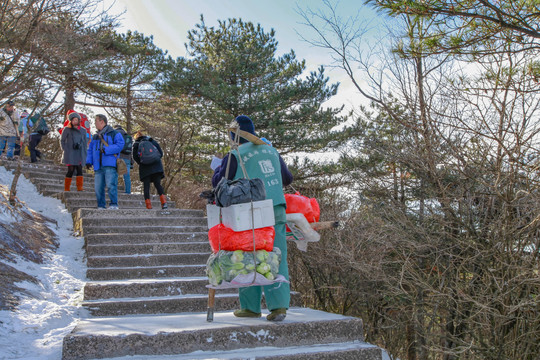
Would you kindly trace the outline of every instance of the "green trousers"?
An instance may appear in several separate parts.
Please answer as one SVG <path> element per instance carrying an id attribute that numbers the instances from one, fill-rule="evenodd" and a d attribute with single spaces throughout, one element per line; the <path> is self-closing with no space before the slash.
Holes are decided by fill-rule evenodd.
<path id="1" fill-rule="evenodd" d="M 261 313 L 261 307 L 262 291 L 264 291 L 267 309 L 271 311 L 276 309 L 283 308 L 288 309 L 290 302 L 290 287 L 289 283 L 278 282 L 271 285 L 265 286 L 255 286 L 240 288 L 239 294 L 241 309 L 247 309 L 257 313 Z M 286 217 L 285 206 L 281 205 L 274 207 L 275 223 L 275 231 L 274 248 L 278 247 L 281 251 L 281 261 L 278 273 L 282 275 L 289 281 L 289 277 L 287 259 L 286 226 Z"/>

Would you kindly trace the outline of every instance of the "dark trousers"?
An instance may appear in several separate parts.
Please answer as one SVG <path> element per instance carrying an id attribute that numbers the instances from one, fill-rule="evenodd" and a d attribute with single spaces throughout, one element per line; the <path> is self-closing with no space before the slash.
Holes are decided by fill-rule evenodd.
<path id="1" fill-rule="evenodd" d="M 161 184 L 161 173 L 157 173 L 145 177 L 142 179 L 143 183 L 144 195 L 144 199 L 150 199 L 150 187 L 151 183 L 153 183 L 159 195 L 163 195 L 164 191 L 164 190 Z"/>
<path id="2" fill-rule="evenodd" d="M 42 139 L 42 135 L 40 134 L 31 134 L 29 138 L 29 148 L 31 160 L 32 163 L 37 161 L 37 157 L 41 158 L 41 152 L 38 150 L 36 148 L 41 141 Z"/>
<path id="3" fill-rule="evenodd" d="M 68 165 L 68 170 L 66 176 L 68 178 L 72 178 L 73 175 L 75 171 L 76 172 L 76 176 L 83 176 L 82 167 L 82 165 Z"/>

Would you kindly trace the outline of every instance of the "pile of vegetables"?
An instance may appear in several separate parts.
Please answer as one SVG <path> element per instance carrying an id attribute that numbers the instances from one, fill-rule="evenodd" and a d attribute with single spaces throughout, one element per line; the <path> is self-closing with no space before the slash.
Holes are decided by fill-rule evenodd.
<path id="1" fill-rule="evenodd" d="M 275 248 L 270 252 L 263 250 L 258 250 L 254 252 L 248 252 L 240 250 L 232 251 L 226 251 L 222 250 L 210 256 L 207 263 L 206 271 L 210 284 L 214 286 L 220 285 L 223 281 L 230 282 L 239 275 L 246 275 L 251 274 L 255 271 L 264 276 L 269 280 L 274 280 L 278 273 L 281 256 L 280 248 Z"/>

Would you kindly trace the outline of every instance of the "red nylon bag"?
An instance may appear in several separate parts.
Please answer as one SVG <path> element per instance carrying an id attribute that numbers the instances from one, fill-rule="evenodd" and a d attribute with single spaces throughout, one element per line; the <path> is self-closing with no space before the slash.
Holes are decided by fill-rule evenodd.
<path id="1" fill-rule="evenodd" d="M 287 206 L 286 211 L 287 214 L 296 213 L 302 213 L 305 217 L 309 223 L 317 222 L 320 216 L 320 211 L 318 203 L 316 199 L 311 199 L 297 192 L 294 194 L 285 194 L 286 206 Z M 313 207 L 313 203 L 317 206 L 315 211 Z"/>
<path id="2" fill-rule="evenodd" d="M 315 222 L 319 222 L 320 218 L 320 207 L 316 198 L 310 198 L 310 201 L 315 219 Z"/>
<path id="3" fill-rule="evenodd" d="M 217 253 L 219 250 L 232 251 L 240 250 L 247 251 L 253 251 L 253 230 L 249 230 L 238 232 L 236 232 L 222 224 L 218 224 L 210 229 L 208 233 L 209 240 L 213 253 Z M 266 227 L 260 228 L 254 230 L 255 234 L 255 250 L 261 250 L 272 251 L 275 237 L 275 231 L 273 226 Z"/>

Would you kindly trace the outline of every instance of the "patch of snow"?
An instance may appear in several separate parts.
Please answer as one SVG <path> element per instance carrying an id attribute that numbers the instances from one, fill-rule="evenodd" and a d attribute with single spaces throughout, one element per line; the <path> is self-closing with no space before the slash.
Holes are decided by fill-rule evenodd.
<path id="1" fill-rule="evenodd" d="M 86 265 L 84 261 L 83 238 L 73 236 L 72 218 L 60 200 L 40 195 L 33 184 L 21 175 L 18 182 L 17 196 L 27 207 L 56 221 L 58 224 L 47 224 L 59 239 L 59 246 L 56 252 L 45 253 L 43 265 L 17 258 L 15 263 L 7 263 L 11 266 L 36 278 L 40 283 L 20 282 L 15 285 L 32 293 L 32 297 L 21 297 L 21 302 L 15 311 L 0 311 L 0 346 L 2 359 L 51 359 L 60 359 L 63 339 L 75 326 L 79 320 L 88 316 L 87 311 L 81 307 L 83 296 L 83 289 L 86 279 Z M 14 175 L 0 166 L 0 183 L 9 186 Z M 17 220 L 0 211 L 3 221 L 16 222 Z"/>
<path id="2" fill-rule="evenodd" d="M 354 342 L 337 343 L 303 346 L 287 347 L 283 348 L 266 346 L 264 347 L 248 348 L 226 351 L 197 351 L 187 354 L 167 355 L 151 356 L 147 355 L 116 357 L 111 359 L 118 360 L 209 360 L 246 359 L 255 359 L 260 357 L 277 356 L 283 356 L 295 354 L 310 354 L 322 352 L 331 353 L 342 351 L 358 349 L 370 349 L 375 347 L 367 343 L 354 341 Z"/>

